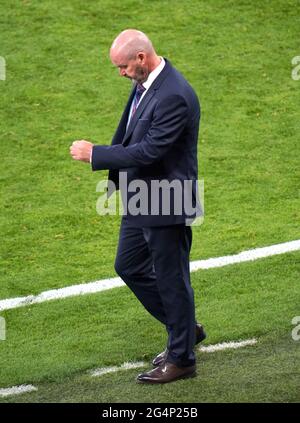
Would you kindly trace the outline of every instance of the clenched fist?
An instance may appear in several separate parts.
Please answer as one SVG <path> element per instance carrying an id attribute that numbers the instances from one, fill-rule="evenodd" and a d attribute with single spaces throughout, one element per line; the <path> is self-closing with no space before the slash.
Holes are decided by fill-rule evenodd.
<path id="1" fill-rule="evenodd" d="M 70 148 L 70 153 L 72 157 L 74 160 L 78 160 L 86 162 L 90 162 L 91 155 L 93 146 L 93 143 L 83 140 L 77 140 L 72 143 L 72 144 Z"/>

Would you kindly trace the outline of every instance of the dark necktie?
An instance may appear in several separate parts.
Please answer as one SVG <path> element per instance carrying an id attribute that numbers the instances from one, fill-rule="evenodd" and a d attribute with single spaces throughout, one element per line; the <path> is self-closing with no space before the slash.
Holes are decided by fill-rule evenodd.
<path id="1" fill-rule="evenodd" d="M 143 93 L 146 89 L 142 84 L 137 84 L 136 89 L 135 95 L 133 101 L 131 114 L 131 118 L 133 117 L 134 113 L 135 113 L 139 102 Z"/>

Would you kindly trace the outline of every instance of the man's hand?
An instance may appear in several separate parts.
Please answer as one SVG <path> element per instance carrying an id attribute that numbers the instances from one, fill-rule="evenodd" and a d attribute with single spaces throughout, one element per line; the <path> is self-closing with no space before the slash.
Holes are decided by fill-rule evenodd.
<path id="1" fill-rule="evenodd" d="M 90 161 L 93 145 L 92 143 L 84 140 L 75 140 L 70 148 L 70 153 L 73 159 L 82 161 L 87 162 L 89 163 Z"/>

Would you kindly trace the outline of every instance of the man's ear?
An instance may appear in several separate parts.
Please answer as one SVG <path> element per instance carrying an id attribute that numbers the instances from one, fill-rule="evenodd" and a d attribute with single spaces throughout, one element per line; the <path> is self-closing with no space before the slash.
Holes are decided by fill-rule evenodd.
<path id="1" fill-rule="evenodd" d="M 143 52 L 138 52 L 137 55 L 138 62 L 141 64 L 145 64 L 146 58 L 146 54 Z"/>

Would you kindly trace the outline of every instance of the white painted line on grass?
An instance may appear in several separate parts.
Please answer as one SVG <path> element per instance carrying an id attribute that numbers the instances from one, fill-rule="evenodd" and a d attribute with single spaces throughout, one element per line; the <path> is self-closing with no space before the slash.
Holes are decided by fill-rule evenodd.
<path id="1" fill-rule="evenodd" d="M 19 385 L 21 386 L 16 386 L 8 388 L 4 388 L 0 389 L 0 397 L 6 397 L 10 396 L 23 394 L 29 392 L 37 391 L 37 388 L 31 385 Z"/>
<path id="2" fill-rule="evenodd" d="M 96 377 L 104 375 L 104 374 L 116 372 L 124 370 L 134 369 L 144 367 L 147 365 L 143 362 L 130 363 L 126 362 L 127 363 L 124 363 L 120 366 L 109 367 L 98 369 L 91 371 L 91 376 Z"/>
<path id="3" fill-rule="evenodd" d="M 112 278 L 93 282 L 69 286 L 64 288 L 47 291 L 43 292 L 36 296 L 32 295 L 25 297 L 13 298 L 0 301 L 0 311 L 5 310 L 12 309 L 20 307 L 52 300 L 61 299 L 74 296 L 90 294 L 99 292 L 126 285 L 120 278 Z"/>
<path id="4" fill-rule="evenodd" d="M 46 291 L 36 296 L 32 295 L 25 297 L 12 298 L 0 300 L 0 311 L 11 309 L 52 300 L 60 299 L 80 295 L 91 294 L 118 287 L 124 286 L 126 284 L 119 278 L 117 277 L 88 283 L 69 286 L 64 288 Z M 300 240 L 293 241 L 274 245 L 268 247 L 258 248 L 242 252 L 235 255 L 213 258 L 190 262 L 190 269 L 192 273 L 200 269 L 207 269 L 224 266 L 232 264 L 255 260 L 266 257 L 285 253 L 300 250 Z"/>
<path id="5" fill-rule="evenodd" d="M 227 265 L 256 260 L 262 258 L 294 251 L 300 250 L 300 240 L 296 240 L 294 241 L 288 242 L 280 244 L 276 244 L 268 247 L 258 248 L 246 251 L 240 253 L 235 255 L 213 258 L 191 262 L 190 265 L 190 269 L 192 272 L 201 269 L 207 269 L 225 266 Z"/>
<path id="6" fill-rule="evenodd" d="M 198 349 L 201 352 L 212 353 L 218 351 L 222 351 L 228 349 L 235 349 L 244 347 L 252 345 L 256 345 L 257 341 L 254 337 L 253 339 L 246 340 L 237 342 L 235 341 L 221 343 L 213 345 L 203 346 Z"/>

